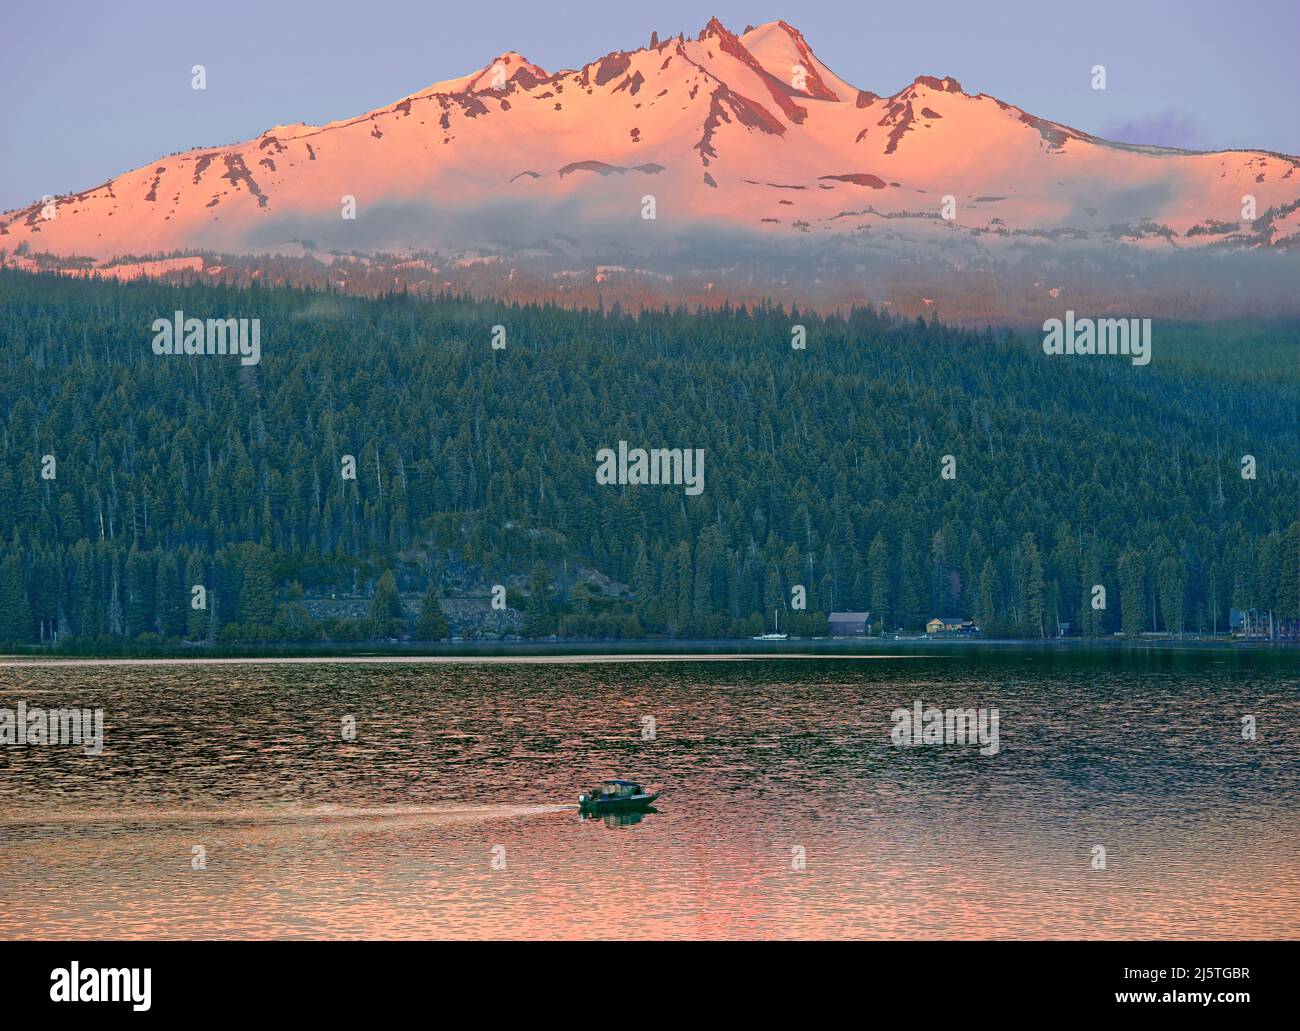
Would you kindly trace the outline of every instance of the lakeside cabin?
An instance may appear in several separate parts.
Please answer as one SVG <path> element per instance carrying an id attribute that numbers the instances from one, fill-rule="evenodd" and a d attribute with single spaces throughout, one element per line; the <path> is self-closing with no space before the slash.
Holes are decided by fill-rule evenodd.
<path id="1" fill-rule="evenodd" d="M 979 631 L 973 620 L 956 617 L 934 617 L 926 625 L 927 635 L 956 634 L 973 634 Z"/>
<path id="2" fill-rule="evenodd" d="M 830 636 L 835 637 L 866 636 L 870 620 L 870 611 L 865 612 L 831 612 L 828 618 L 829 632 Z"/>

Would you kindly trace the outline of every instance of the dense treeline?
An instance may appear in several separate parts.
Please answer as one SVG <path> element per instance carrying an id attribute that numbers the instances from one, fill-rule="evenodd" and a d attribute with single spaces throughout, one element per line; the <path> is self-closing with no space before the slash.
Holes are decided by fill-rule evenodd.
<path id="1" fill-rule="evenodd" d="M 1150 367 L 1119 357 L 1046 357 L 1035 342 L 892 319 L 868 308 L 829 318 L 777 309 L 627 314 L 398 296 L 367 300 L 293 290 L 83 282 L 0 271 L 0 641 L 306 640 L 447 634 L 436 599 L 508 583 L 527 635 L 720 636 L 761 632 L 780 608 L 782 629 L 816 633 L 831 610 L 870 610 L 883 627 L 919 628 L 931 615 L 973 616 L 988 634 L 1039 637 L 1070 633 L 1225 631 L 1229 606 L 1295 618 L 1300 594 L 1298 384 L 1292 375 L 1236 376 L 1162 361 L 1158 322 Z M 246 367 L 235 356 L 156 356 L 150 324 L 179 310 L 194 318 L 260 318 L 262 362 Z M 632 447 L 704 448 L 704 491 L 688 497 L 681 486 L 602 486 L 595 481 L 596 452 L 624 440 Z M 373 595 L 367 619 L 318 620 L 310 599 L 334 593 Z M 424 595 L 424 619 L 404 611 L 399 592 Z M 807 327 L 807 350 L 790 348 L 792 325 Z M 807 610 L 789 611 L 794 586 L 806 588 Z M 505 326 L 505 349 L 492 348 L 493 326 Z M 1106 608 L 1091 606 L 1095 584 L 1106 588 Z M 1241 476 L 1245 455 L 1254 456 L 1256 479 Z M 343 478 L 345 455 L 355 458 L 356 479 Z M 940 476 L 950 454 L 956 478 Z M 191 606 L 199 584 L 207 607 Z"/>

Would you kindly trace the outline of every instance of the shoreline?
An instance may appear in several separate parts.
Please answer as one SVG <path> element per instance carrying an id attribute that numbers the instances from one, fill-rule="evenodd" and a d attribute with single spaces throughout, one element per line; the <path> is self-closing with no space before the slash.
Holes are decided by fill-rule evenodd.
<path id="1" fill-rule="evenodd" d="M 187 648 L 64 652 L 48 649 L 0 653 L 0 668 L 49 668 L 63 666 L 266 665 L 351 664 L 569 664 L 756 661 L 916 659 L 1008 651 L 1038 652 L 1047 655 L 1091 654 L 1170 655 L 1180 653 L 1300 655 L 1295 642 L 1198 639 L 1053 639 L 1049 640 L 924 638 L 892 640 L 819 638 L 771 642 L 740 640 L 688 641 L 564 641 L 446 642 L 441 645 L 392 643 L 364 648 L 338 646 L 226 649 Z"/>
<path id="2" fill-rule="evenodd" d="M 247 665 L 303 665 L 348 664 L 415 665 L 424 664 L 466 665 L 555 664 L 590 664 L 757 661 L 786 660 L 887 660 L 928 658 L 922 655 L 872 655 L 784 653 L 774 654 L 730 654 L 714 653 L 642 654 L 506 655 L 458 656 L 444 655 L 376 655 L 197 657 L 120 657 L 16 660 L 0 656 L 0 669 L 9 669 L 106 666 Z"/>

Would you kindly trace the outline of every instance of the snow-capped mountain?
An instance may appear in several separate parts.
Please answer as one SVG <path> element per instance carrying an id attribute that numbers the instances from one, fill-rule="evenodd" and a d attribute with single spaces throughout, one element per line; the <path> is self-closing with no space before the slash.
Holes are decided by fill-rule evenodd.
<path id="1" fill-rule="evenodd" d="M 1285 249 L 1300 240 L 1300 158 L 1247 150 L 1203 153 L 1111 143 L 1034 115 L 947 78 L 923 76 L 888 97 L 849 84 L 821 62 L 795 27 L 776 21 L 735 35 L 714 18 L 695 39 L 671 37 L 637 50 L 610 53 L 576 70 L 548 72 L 510 50 L 469 75 L 436 83 L 381 109 L 325 125 L 277 125 L 245 144 L 197 149 L 155 161 L 99 186 L 0 216 L 0 249 L 104 259 L 200 250 L 230 253 L 270 253 L 298 241 L 355 252 L 399 252 L 482 245 L 508 252 L 556 241 L 608 255 L 659 254 L 705 234 L 763 244 L 837 236 L 890 244 L 990 248 L 1039 243 L 1170 252 L 1207 247 Z"/>

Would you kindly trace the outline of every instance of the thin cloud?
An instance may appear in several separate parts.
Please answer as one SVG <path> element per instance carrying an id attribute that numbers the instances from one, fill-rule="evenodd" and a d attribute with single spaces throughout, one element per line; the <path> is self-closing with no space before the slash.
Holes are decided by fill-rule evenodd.
<path id="1" fill-rule="evenodd" d="M 1198 150 L 1204 149 L 1208 146 L 1196 124 L 1186 113 L 1172 109 L 1168 109 L 1141 115 L 1106 127 L 1101 134 L 1104 139 L 1131 144 Z"/>

